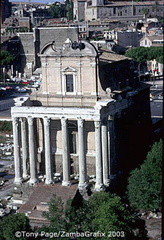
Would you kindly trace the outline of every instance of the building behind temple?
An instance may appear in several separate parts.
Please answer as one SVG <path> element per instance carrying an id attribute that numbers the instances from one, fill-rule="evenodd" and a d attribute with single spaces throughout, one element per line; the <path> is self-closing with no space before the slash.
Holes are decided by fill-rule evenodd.
<path id="1" fill-rule="evenodd" d="M 127 176 L 129 172 L 132 168 L 136 167 L 140 160 L 144 157 L 151 139 L 150 126 L 149 88 L 144 84 L 138 82 L 133 73 L 133 64 L 130 59 L 116 54 L 105 49 L 97 50 L 93 45 L 86 41 L 80 41 L 75 37 L 70 38 L 68 31 L 64 40 L 59 43 L 53 41 L 45 42 L 41 48 L 39 56 L 41 60 L 42 76 L 42 81 L 41 88 L 37 91 L 32 93 L 29 98 L 25 97 L 15 99 L 16 103 L 12 110 L 15 159 L 15 184 L 20 184 L 24 181 L 28 181 L 32 185 L 38 182 L 38 173 L 44 176 L 45 184 L 50 184 L 54 182 L 54 176 L 58 176 L 61 180 L 61 184 L 68 187 L 72 182 L 74 178 L 78 179 L 78 188 L 82 190 L 86 189 L 90 178 L 95 183 L 94 190 L 100 190 L 105 187 L 109 187 L 119 176 Z"/>
<path id="2" fill-rule="evenodd" d="M 2 24 L 4 20 L 10 16 L 11 14 L 11 2 L 8 1 L 10 0 L 2 0 L 1 3 L 0 18 L 0 23 Z"/>
<path id="3" fill-rule="evenodd" d="M 115 19 L 127 21 L 127 22 L 133 20 L 138 20 L 144 18 L 148 16 L 154 17 L 155 16 L 163 16 L 163 1 L 138 1 L 140 2 L 132 1 L 119 1 L 99 0 L 73 0 L 74 8 L 73 7 L 74 18 L 78 21 L 88 21 L 100 19 Z"/>

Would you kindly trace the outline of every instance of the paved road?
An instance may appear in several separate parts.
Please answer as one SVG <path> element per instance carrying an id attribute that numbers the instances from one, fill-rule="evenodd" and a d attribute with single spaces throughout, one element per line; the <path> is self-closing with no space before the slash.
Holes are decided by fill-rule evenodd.
<path id="1" fill-rule="evenodd" d="M 11 179 L 7 182 L 5 184 L 2 188 L 1 190 L 0 188 L 0 199 L 2 199 L 11 194 L 12 194 L 13 190 L 13 185 L 14 179 L 15 178 Z"/>
<path id="2" fill-rule="evenodd" d="M 15 106 L 14 105 L 14 98 L 22 96 L 26 96 L 25 95 L 24 93 L 15 93 L 10 96 L 1 98 L 0 99 L 0 119 L 2 119 L 3 121 L 3 119 L 7 120 L 11 118 L 11 107 Z"/>
<path id="3" fill-rule="evenodd" d="M 159 99 L 161 98 L 157 96 L 163 94 L 163 79 L 157 80 L 155 80 L 155 85 L 153 85 L 153 82 L 145 82 L 152 85 L 150 88 L 150 94 L 152 94 L 154 96 L 152 101 L 150 103 L 151 111 L 151 115 L 152 119 L 163 118 L 163 99 Z"/>
<path id="4" fill-rule="evenodd" d="M 152 101 L 150 105 L 151 107 L 151 116 L 153 117 L 157 117 L 162 118 L 163 116 L 163 106 L 162 108 L 163 104 L 163 101 L 161 100 L 156 100 Z"/>

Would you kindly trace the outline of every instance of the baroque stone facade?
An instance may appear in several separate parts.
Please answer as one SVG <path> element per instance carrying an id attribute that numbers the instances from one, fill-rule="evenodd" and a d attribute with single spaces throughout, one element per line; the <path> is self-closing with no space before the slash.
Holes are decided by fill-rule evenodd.
<path id="1" fill-rule="evenodd" d="M 33 32 L 29 32 L 19 33 L 19 38 L 21 43 L 20 48 L 20 63 L 19 72 L 24 73 L 28 76 L 32 76 L 31 75 L 35 69 L 40 67 L 41 66 L 40 59 L 38 55 L 43 46 L 49 41 L 54 41 L 55 43 L 55 47 L 60 49 L 66 38 L 72 38 L 75 40 L 79 39 L 78 38 L 78 32 L 77 28 L 69 27 L 41 27 L 37 27 L 33 29 Z"/>
<path id="2" fill-rule="evenodd" d="M 43 46 L 40 52 L 40 56 L 42 69 L 42 84 L 39 90 L 31 94 L 30 99 L 18 99 L 16 106 L 12 108 L 13 128 L 15 156 L 15 184 L 21 184 L 24 180 L 29 179 L 29 184 L 35 184 L 38 180 L 38 173 L 45 175 L 45 184 L 52 184 L 56 175 L 61 177 L 62 185 L 67 186 L 71 185 L 71 177 L 78 176 L 78 187 L 83 190 L 87 188 L 89 178 L 95 177 L 95 190 L 101 190 L 104 186 L 108 186 L 114 177 L 117 176 L 121 168 L 125 165 L 122 157 L 125 153 L 126 139 L 124 135 L 125 143 L 119 141 L 127 130 L 123 131 L 123 126 L 121 122 L 123 119 L 124 126 L 128 127 L 128 120 L 134 117 L 131 121 L 131 125 L 135 120 L 139 125 L 139 120 L 144 121 L 148 126 L 149 122 L 149 91 L 146 85 L 139 84 L 132 79 L 127 79 L 128 75 L 131 71 L 130 67 L 127 71 L 126 66 L 130 66 L 130 59 L 116 55 L 112 56 L 109 51 L 105 51 L 98 52 L 95 47 L 86 41 L 75 41 L 67 38 L 60 48 L 56 48 L 54 42 L 51 41 Z M 117 76 L 121 70 L 121 77 Z M 138 132 L 137 128 L 133 133 Z"/>

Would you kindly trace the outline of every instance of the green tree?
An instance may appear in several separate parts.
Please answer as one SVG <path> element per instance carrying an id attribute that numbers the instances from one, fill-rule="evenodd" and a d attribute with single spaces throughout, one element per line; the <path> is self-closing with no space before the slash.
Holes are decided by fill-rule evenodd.
<path id="1" fill-rule="evenodd" d="M 70 200 L 67 202 L 65 214 L 67 221 L 67 229 L 72 232 L 74 231 L 83 232 L 88 231 L 92 231 L 91 220 L 92 222 L 92 216 L 89 202 L 85 200 L 79 201 L 78 200 L 78 204 L 71 200 Z"/>
<path id="2" fill-rule="evenodd" d="M 145 18 L 147 18 L 149 14 L 149 9 L 147 8 L 143 8 L 142 11 L 144 15 Z"/>
<path id="3" fill-rule="evenodd" d="M 156 59 L 162 56 L 163 56 L 163 47 L 156 47 L 152 46 L 148 48 L 147 51 L 147 60 L 151 60 Z"/>
<path id="4" fill-rule="evenodd" d="M 66 223 L 64 215 L 64 208 L 63 203 L 61 199 L 55 195 L 51 198 L 49 205 L 49 210 L 48 212 L 44 212 L 43 216 L 47 218 L 50 223 L 49 228 L 54 231 L 56 232 L 66 228 Z"/>
<path id="5" fill-rule="evenodd" d="M 97 192 L 90 197 L 88 201 L 84 200 L 78 201 L 78 202 L 70 200 L 67 203 L 64 211 L 63 206 L 61 199 L 60 199 L 55 196 L 51 199 L 50 204 L 49 213 L 45 214 L 50 222 L 50 225 L 44 229 L 45 231 L 56 232 L 59 230 L 67 232 L 77 232 L 83 234 L 86 232 L 100 232 L 105 234 L 104 240 L 109 239 L 109 236 L 113 240 L 117 240 L 121 237 L 126 240 L 132 240 L 138 239 L 142 240 L 147 239 L 147 231 L 146 233 L 144 222 L 134 215 L 134 212 L 132 208 L 122 202 L 121 198 L 115 195 L 103 192 Z M 83 236 L 82 239 L 92 239 L 92 237 Z M 96 239 L 102 239 L 102 237 L 97 236 Z M 62 237 L 58 237 L 58 239 L 62 239 Z M 65 239 L 73 239 L 69 237 Z M 118 234 L 113 236 L 112 234 Z"/>
<path id="6" fill-rule="evenodd" d="M 163 64 L 164 58 L 163 60 L 163 55 L 161 56 L 159 56 L 156 58 L 157 62 Z"/>
<path id="7" fill-rule="evenodd" d="M 12 130 L 12 122 L 8 121 L 0 121 L 0 131 L 3 132 L 11 132 Z"/>
<path id="8" fill-rule="evenodd" d="M 8 52 L 9 51 L 4 50 L 0 51 L 0 62 L 2 66 L 4 66 L 10 64 L 14 59 L 14 57 Z"/>
<path id="9" fill-rule="evenodd" d="M 73 18 L 73 4 L 71 0 L 66 0 L 64 4 L 60 4 L 56 2 L 57 3 L 52 4 L 49 10 L 49 11 L 51 15 L 52 16 L 56 18 L 67 17 L 68 20 L 72 20 Z"/>
<path id="10" fill-rule="evenodd" d="M 130 49 L 125 53 L 125 56 L 132 58 L 133 60 L 140 63 L 145 62 L 149 60 L 157 59 L 158 57 L 163 56 L 163 47 L 156 47 L 152 46 L 150 47 L 138 47 Z"/>
<path id="11" fill-rule="evenodd" d="M 126 56 L 133 59 L 134 61 L 138 62 L 138 69 L 140 74 L 141 67 L 143 63 L 145 63 L 150 60 L 156 59 L 158 63 L 159 62 L 162 63 L 163 55 L 163 47 L 153 47 L 155 46 L 148 47 L 144 47 L 140 46 L 142 47 L 138 47 L 130 49 L 125 53 L 125 57 Z"/>
<path id="12" fill-rule="evenodd" d="M 148 61 L 147 60 L 147 53 L 148 55 L 147 51 L 148 53 L 147 49 L 149 48 L 141 47 L 135 47 L 137 48 L 133 48 L 129 50 L 125 53 L 125 57 L 126 56 L 133 59 L 135 61 L 140 63 Z"/>
<path id="13" fill-rule="evenodd" d="M 128 195 L 130 203 L 130 204 L 136 208 L 141 209 L 148 211 L 149 210 L 160 209 L 161 207 L 161 199 L 162 177 L 162 141 L 158 141 L 160 142 L 154 144 L 151 149 L 149 153 L 147 155 L 146 159 L 142 165 L 138 168 L 132 171 L 130 176 L 128 180 Z"/>
<path id="14" fill-rule="evenodd" d="M 72 1 L 68 0 L 65 2 L 66 16 L 68 20 L 73 20 L 73 5 Z"/>
<path id="15" fill-rule="evenodd" d="M 94 194 L 93 194 L 89 200 L 90 208 L 92 211 L 92 231 L 96 231 L 98 230 L 102 232 L 103 232 L 107 237 L 110 232 L 114 232 L 118 234 L 119 235 L 113 236 L 111 235 L 110 239 L 115 240 L 113 239 L 117 240 L 121 238 L 120 237 L 127 240 L 134 239 L 147 239 L 147 233 L 145 229 L 144 222 L 139 220 L 138 218 L 134 216 L 134 210 L 127 205 L 128 204 L 123 203 L 120 197 L 113 194 L 111 194 L 103 192 L 99 192 Z M 138 233 L 136 235 L 135 232 L 137 229 Z M 138 228 L 139 224 L 141 226 Z"/>
<path id="16" fill-rule="evenodd" d="M 57 18 L 61 17 L 61 9 L 60 5 L 55 3 L 56 4 L 52 4 L 50 7 L 49 11 L 52 17 Z"/>
<path id="17" fill-rule="evenodd" d="M 16 214 L 10 215 L 3 217 L 1 221 L 0 222 L 0 240 L 18 240 L 18 239 L 15 235 L 16 232 L 19 231 L 29 231 L 30 229 L 29 221 L 27 217 L 22 213 L 18 213 Z M 21 240 L 25 240 L 26 238 L 27 237 L 20 236 L 19 239 Z"/>

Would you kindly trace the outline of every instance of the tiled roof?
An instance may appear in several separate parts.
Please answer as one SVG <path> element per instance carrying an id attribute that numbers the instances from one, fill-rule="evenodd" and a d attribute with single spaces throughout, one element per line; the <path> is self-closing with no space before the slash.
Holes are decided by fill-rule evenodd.
<path id="1" fill-rule="evenodd" d="M 162 35 L 147 35 L 143 37 L 140 41 L 141 41 L 146 38 L 147 38 L 152 41 L 157 40 L 163 40 L 164 38 L 163 39 L 164 36 Z"/>
<path id="2" fill-rule="evenodd" d="M 129 59 L 129 58 L 123 55 L 117 54 L 114 52 L 110 51 L 106 49 L 101 49 L 101 53 L 100 58 L 99 56 L 100 61 L 107 62 L 112 62 L 110 63 L 114 62 L 121 61 Z"/>
<path id="3" fill-rule="evenodd" d="M 119 6 L 117 5 L 122 6 L 120 5 L 125 6 L 128 5 L 126 6 L 132 5 L 132 4 L 131 0 L 130 2 L 125 1 L 122 1 L 118 2 L 112 2 L 109 4 L 105 6 L 112 6 L 110 5 L 115 6 Z M 155 1 L 146 1 L 142 2 L 133 2 L 133 5 L 144 6 L 150 5 L 154 5 L 155 3 Z M 158 1 L 158 4 L 162 5 L 163 3 L 164 5 L 164 1 Z"/>

